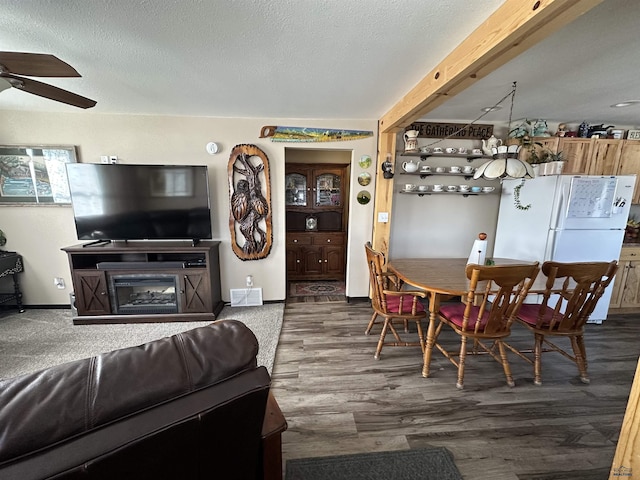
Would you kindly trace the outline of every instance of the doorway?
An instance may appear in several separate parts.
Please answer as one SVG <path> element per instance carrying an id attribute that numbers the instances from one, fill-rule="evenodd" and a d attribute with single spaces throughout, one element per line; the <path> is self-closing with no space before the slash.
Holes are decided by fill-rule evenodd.
<path id="1" fill-rule="evenodd" d="M 344 291 L 346 272 L 346 256 L 348 232 L 349 192 L 350 167 L 352 155 L 351 150 L 285 148 L 286 260 L 286 301 L 294 303 L 307 302 L 342 301 L 346 299 Z"/>

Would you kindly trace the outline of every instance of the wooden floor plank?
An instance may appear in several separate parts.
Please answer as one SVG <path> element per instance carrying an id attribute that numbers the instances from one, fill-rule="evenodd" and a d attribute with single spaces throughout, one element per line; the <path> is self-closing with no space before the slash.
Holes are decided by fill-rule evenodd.
<path id="1" fill-rule="evenodd" d="M 283 435 L 283 459 L 438 446 L 450 449 L 465 479 L 531 480 L 564 479 L 600 479 L 608 477 L 640 349 L 640 317 L 626 316 L 612 317 L 601 325 L 588 325 L 585 338 L 591 384 L 580 383 L 576 365 L 554 352 L 543 356 L 543 386 L 534 386 L 532 367 L 514 355 L 510 357 L 516 388 L 507 387 L 500 365 L 487 356 L 474 356 L 468 359 L 464 391 L 456 389 L 456 368 L 438 352 L 434 353 L 431 378 L 421 377 L 422 360 L 419 347 L 384 347 L 380 361 L 373 358 L 380 327 L 376 326 L 370 336 L 363 333 L 371 316 L 371 306 L 366 302 L 287 302 L 281 336 L 273 372 L 273 391 L 290 427 Z M 527 330 L 515 327 L 509 341 L 521 347 L 532 343 Z M 443 330 L 442 341 L 453 347 L 459 344 L 455 334 Z"/>

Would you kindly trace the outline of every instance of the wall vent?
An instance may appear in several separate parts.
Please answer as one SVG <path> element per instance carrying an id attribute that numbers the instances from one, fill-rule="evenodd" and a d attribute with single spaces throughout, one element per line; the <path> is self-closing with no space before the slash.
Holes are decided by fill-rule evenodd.
<path id="1" fill-rule="evenodd" d="M 262 288 L 245 288 L 243 289 L 230 289 L 231 305 L 232 307 L 241 306 L 256 306 L 263 305 L 262 292 Z"/>

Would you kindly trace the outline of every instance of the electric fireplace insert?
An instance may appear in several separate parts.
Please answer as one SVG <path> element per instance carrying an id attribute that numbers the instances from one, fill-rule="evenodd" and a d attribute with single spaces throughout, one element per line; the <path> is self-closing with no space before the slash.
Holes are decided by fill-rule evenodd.
<path id="1" fill-rule="evenodd" d="M 163 314 L 178 313 L 179 298 L 178 279 L 176 275 L 168 274 L 122 274 L 110 276 L 110 287 L 112 305 L 114 313 L 127 315 L 144 314 Z"/>

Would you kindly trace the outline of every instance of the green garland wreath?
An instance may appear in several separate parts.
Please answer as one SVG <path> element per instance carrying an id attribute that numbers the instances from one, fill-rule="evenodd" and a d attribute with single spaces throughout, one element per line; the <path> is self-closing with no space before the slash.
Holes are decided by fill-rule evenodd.
<path id="1" fill-rule="evenodd" d="M 514 204 L 517 209 L 522 210 L 528 210 L 530 209 L 532 205 L 530 204 L 526 205 L 522 205 L 520 199 L 520 191 L 522 187 L 523 187 L 525 183 L 525 179 L 523 177 L 520 184 L 515 187 L 514 188 Z"/>

